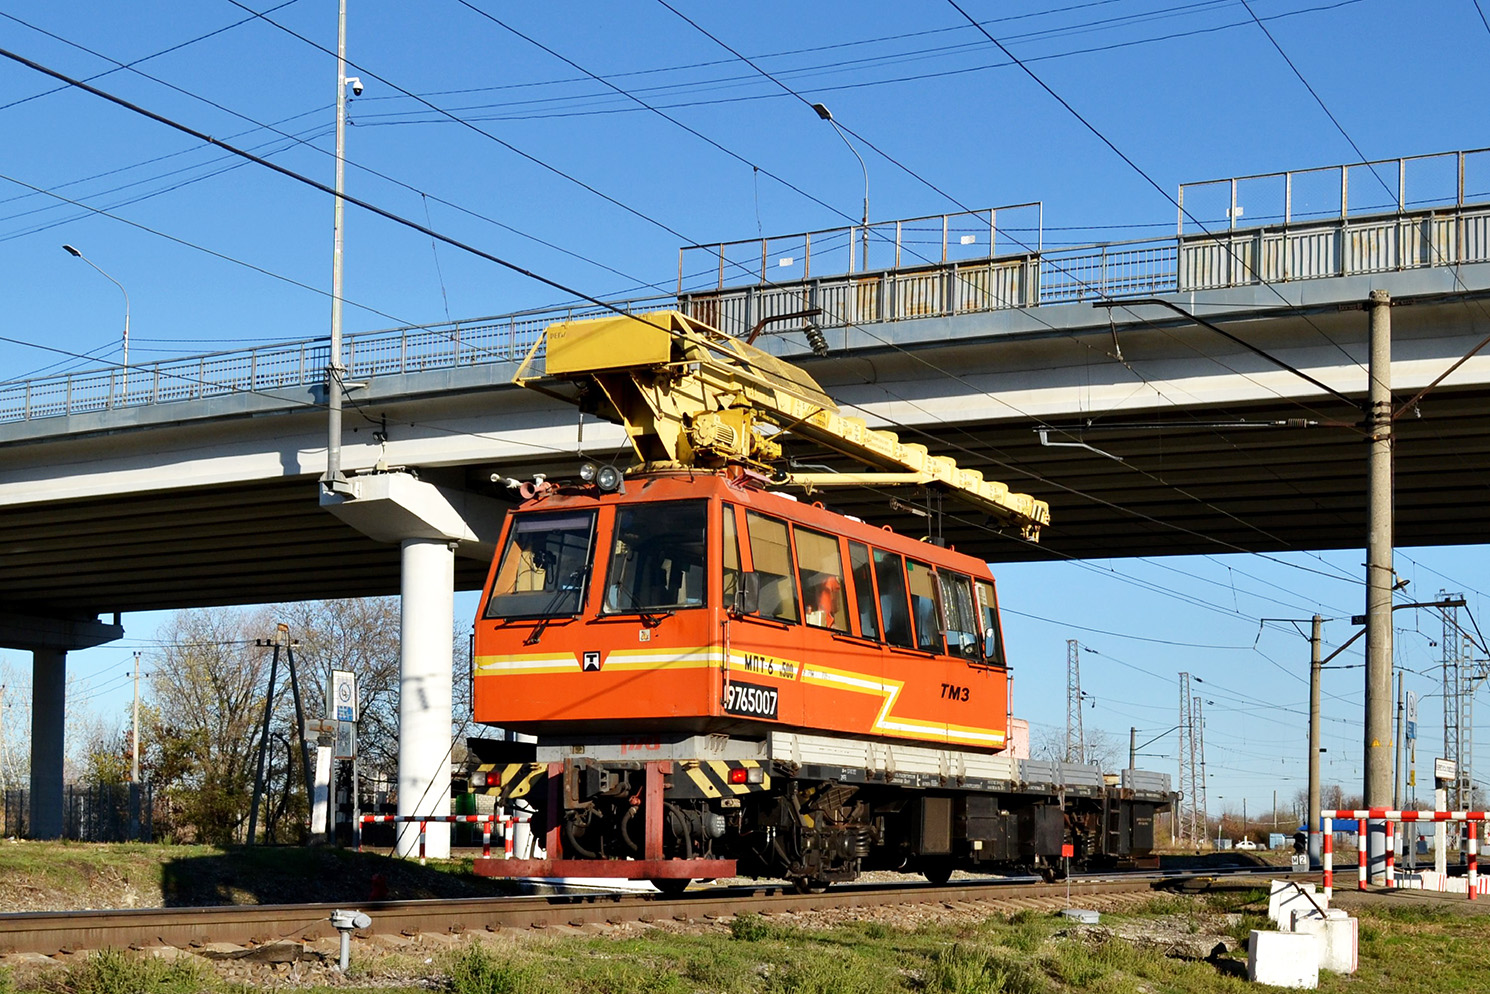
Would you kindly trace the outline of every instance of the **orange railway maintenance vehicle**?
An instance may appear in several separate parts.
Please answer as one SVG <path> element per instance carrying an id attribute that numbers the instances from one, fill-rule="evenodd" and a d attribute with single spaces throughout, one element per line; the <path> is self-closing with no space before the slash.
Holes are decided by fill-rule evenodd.
<path id="1" fill-rule="evenodd" d="M 1152 852 L 1154 816 L 1172 803 L 1167 775 L 1128 770 L 1111 782 L 1097 766 L 1016 759 L 995 582 L 984 561 L 828 510 L 809 496 L 827 486 L 922 486 L 953 494 L 1032 542 L 1049 519 L 1046 505 L 839 412 L 830 397 L 800 369 L 674 311 L 552 324 L 516 379 L 624 427 L 640 461 L 625 473 L 587 463 L 570 482 L 543 478 L 521 485 L 525 500 L 508 518 L 485 588 L 475 628 L 475 720 L 537 737 L 537 744 L 512 743 L 477 775 L 472 786 L 531 813 L 543 859 L 476 860 L 484 876 L 644 878 L 671 892 L 693 879 L 741 875 L 790 879 L 801 890 L 852 879 L 866 869 L 904 869 L 943 881 L 955 869 L 1038 872 L 1050 878 L 1075 866 L 1142 860 Z M 803 474 L 782 470 L 782 440 L 791 435 L 871 468 L 868 472 Z"/>

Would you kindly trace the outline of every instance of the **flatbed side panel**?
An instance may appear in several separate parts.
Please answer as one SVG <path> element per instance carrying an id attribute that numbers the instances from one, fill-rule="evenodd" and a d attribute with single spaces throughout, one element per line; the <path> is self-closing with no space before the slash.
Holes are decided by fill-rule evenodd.
<path id="1" fill-rule="evenodd" d="M 474 873 L 487 877 L 532 877 L 536 878 L 597 877 L 628 879 L 716 879 L 736 876 L 736 860 L 730 859 L 595 860 L 575 859 L 545 860 L 478 858 L 473 861 Z"/>

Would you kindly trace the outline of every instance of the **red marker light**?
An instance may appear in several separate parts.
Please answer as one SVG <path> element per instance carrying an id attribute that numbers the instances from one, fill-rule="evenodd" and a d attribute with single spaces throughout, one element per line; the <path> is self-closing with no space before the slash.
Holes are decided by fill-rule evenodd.
<path id="1" fill-rule="evenodd" d="M 729 782 L 732 784 L 746 784 L 748 781 L 748 770 L 744 768 L 730 769 L 729 776 Z"/>

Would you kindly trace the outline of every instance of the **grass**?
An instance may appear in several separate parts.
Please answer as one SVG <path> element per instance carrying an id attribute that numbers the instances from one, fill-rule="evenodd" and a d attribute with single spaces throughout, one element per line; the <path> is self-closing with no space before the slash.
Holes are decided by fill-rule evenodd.
<path id="1" fill-rule="evenodd" d="M 326 992 L 443 990 L 449 994 L 1067 994 L 1241 994 L 1255 990 L 1245 982 L 1245 945 L 1215 962 L 1180 960 L 1134 946 L 1102 928 L 1086 930 L 1054 915 L 1029 911 L 970 922 L 904 928 L 878 921 L 859 921 L 828 929 L 805 929 L 773 916 L 739 915 L 726 928 L 695 934 L 656 929 L 624 937 L 561 938 L 531 935 L 520 940 L 480 938 L 443 955 L 429 967 L 418 957 L 355 958 L 360 970 L 333 988 L 304 988 Z M 1361 966 L 1354 978 L 1322 973 L 1319 990 L 1336 994 L 1422 994 L 1482 990 L 1484 917 L 1464 916 L 1445 908 L 1387 907 L 1360 912 Z M 249 988 L 230 986 L 196 960 L 165 962 L 126 952 L 106 951 L 18 984 L 0 969 L 0 994 L 247 994 Z M 1103 915 L 1104 926 L 1129 918 L 1173 923 L 1202 917 L 1205 931 L 1230 929 L 1238 939 L 1253 927 L 1267 928 L 1261 892 L 1160 898 L 1132 912 Z"/>
<path id="2" fill-rule="evenodd" d="M 383 875 L 392 898 L 460 897 L 500 894 L 511 890 L 509 883 L 474 876 L 470 859 L 431 860 L 426 867 L 379 853 L 320 847 L 229 847 L 127 843 L 85 843 L 64 841 L 0 844 L 0 911 L 45 907 L 51 910 L 106 907 L 291 903 L 304 900 L 359 901 L 368 899 L 374 874 Z"/>
<path id="3" fill-rule="evenodd" d="M 118 950 L 105 949 L 44 978 L 42 989 L 50 994 L 196 994 L 224 987 L 201 961 L 188 960 L 161 961 Z"/>

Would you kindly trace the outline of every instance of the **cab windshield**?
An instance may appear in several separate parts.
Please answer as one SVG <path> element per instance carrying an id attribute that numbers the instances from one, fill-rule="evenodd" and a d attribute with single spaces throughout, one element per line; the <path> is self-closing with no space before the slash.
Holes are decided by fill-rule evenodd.
<path id="1" fill-rule="evenodd" d="M 578 614 L 584 601 L 596 519 L 595 510 L 516 515 L 509 533 L 484 616 L 489 619 L 517 619 L 571 616 Z"/>
<path id="2" fill-rule="evenodd" d="M 707 571 L 707 502 L 697 500 L 627 505 L 617 508 L 612 551 L 605 581 L 604 612 L 614 614 L 667 612 L 705 605 L 705 578 Z"/>

